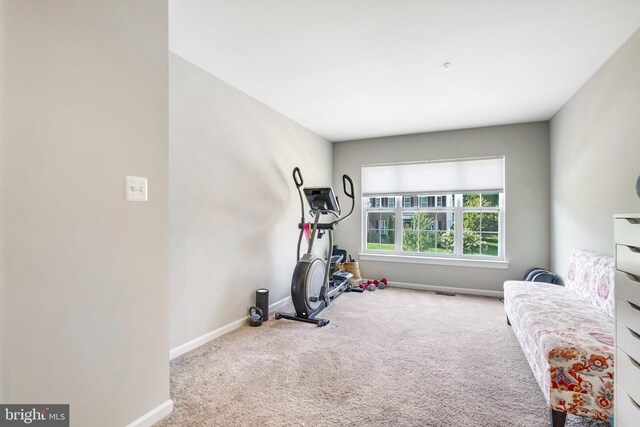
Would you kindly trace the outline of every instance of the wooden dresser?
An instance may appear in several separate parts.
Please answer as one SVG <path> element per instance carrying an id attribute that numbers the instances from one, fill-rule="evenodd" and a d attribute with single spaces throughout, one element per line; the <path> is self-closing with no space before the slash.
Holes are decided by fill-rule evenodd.
<path id="1" fill-rule="evenodd" d="M 614 228 L 616 261 L 615 284 L 616 308 L 616 330 L 615 381 L 616 387 L 614 400 L 615 414 L 615 427 L 640 427 L 640 214 L 614 215 Z"/>

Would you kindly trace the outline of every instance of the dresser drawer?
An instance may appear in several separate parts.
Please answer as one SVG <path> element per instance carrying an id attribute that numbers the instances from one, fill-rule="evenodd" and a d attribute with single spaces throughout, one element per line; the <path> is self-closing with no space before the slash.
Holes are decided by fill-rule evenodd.
<path id="1" fill-rule="evenodd" d="M 638 332 L 640 335 L 640 306 L 628 301 L 618 298 L 617 297 L 616 304 L 616 311 L 617 315 L 616 317 L 617 321 L 628 327 L 634 331 Z"/>
<path id="2" fill-rule="evenodd" d="M 616 345 L 626 353 L 638 361 L 640 361 L 640 333 L 630 328 L 619 321 L 618 320 L 616 331 Z"/>
<path id="3" fill-rule="evenodd" d="M 616 386 L 615 401 L 615 427 L 637 427 L 640 419 L 640 405 L 630 397 L 624 389 L 618 385 Z"/>
<path id="4" fill-rule="evenodd" d="M 620 244 L 634 246 L 640 246 L 640 218 L 616 218 L 614 221 L 614 229 L 615 243 Z"/>
<path id="5" fill-rule="evenodd" d="M 624 388 L 631 398 L 633 398 L 636 402 L 640 402 L 640 363 L 636 360 L 625 353 L 621 350 L 617 348 L 616 359 L 617 375 L 616 380 L 620 386 Z"/>
<path id="6" fill-rule="evenodd" d="M 616 245 L 616 269 L 638 276 L 640 276 L 640 250 L 629 246 L 621 245 Z"/>
<path id="7" fill-rule="evenodd" d="M 640 306 L 640 277 L 631 275 L 627 273 L 616 271 L 615 274 L 615 296 L 620 299 L 628 301 Z"/>

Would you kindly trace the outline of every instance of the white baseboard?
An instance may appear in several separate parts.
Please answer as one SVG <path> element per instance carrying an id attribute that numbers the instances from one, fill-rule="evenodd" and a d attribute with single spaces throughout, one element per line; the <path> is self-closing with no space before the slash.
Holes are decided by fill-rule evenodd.
<path id="1" fill-rule="evenodd" d="M 151 410 L 151 411 L 126 426 L 129 427 L 149 427 L 151 426 L 170 414 L 173 410 L 173 400 L 168 400 Z"/>
<path id="2" fill-rule="evenodd" d="M 270 304 L 269 309 L 270 313 L 274 312 L 279 309 L 287 305 L 292 303 L 291 297 L 289 296 L 273 303 L 274 304 Z"/>
<path id="3" fill-rule="evenodd" d="M 170 360 L 174 359 L 207 343 L 240 327 L 246 323 L 248 316 L 245 316 L 239 319 L 189 341 L 170 350 Z M 290 303 L 291 303 L 291 297 L 286 297 L 269 305 L 269 311 L 272 312 Z"/>
<path id="4" fill-rule="evenodd" d="M 170 350 L 170 360 L 174 359 L 207 343 L 240 327 L 247 321 L 247 316 L 239 319 L 205 334 L 202 335 L 194 339 L 176 347 Z"/>
<path id="5" fill-rule="evenodd" d="M 389 282 L 388 285 L 392 287 L 421 290 L 436 292 L 444 292 L 471 295 L 476 295 L 494 297 L 499 298 L 503 297 L 503 291 L 498 291 L 484 290 L 468 288 L 462 288 L 443 286 L 439 286 L 398 282 Z"/>

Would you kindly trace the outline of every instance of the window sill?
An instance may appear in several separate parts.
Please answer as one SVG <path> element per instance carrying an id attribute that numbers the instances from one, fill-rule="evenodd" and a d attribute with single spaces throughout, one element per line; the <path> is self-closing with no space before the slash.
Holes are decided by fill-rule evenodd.
<path id="1" fill-rule="evenodd" d="M 492 260 L 482 259 L 460 258 L 430 257 L 392 254 L 365 253 L 360 253 L 358 258 L 362 261 L 372 261 L 395 262 L 403 263 L 424 264 L 463 267 L 487 268 L 498 269 L 508 269 L 509 265 L 509 260 Z"/>

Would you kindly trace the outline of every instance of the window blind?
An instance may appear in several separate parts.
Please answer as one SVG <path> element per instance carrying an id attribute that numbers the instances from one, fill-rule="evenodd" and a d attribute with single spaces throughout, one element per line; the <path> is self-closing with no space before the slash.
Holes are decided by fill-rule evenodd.
<path id="1" fill-rule="evenodd" d="M 362 190 L 363 196 L 405 193 L 409 194 L 424 193 L 500 192 L 504 190 L 504 157 L 476 159 L 464 159 L 452 161 L 437 161 L 422 163 L 382 165 L 368 165 L 362 167 Z"/>

